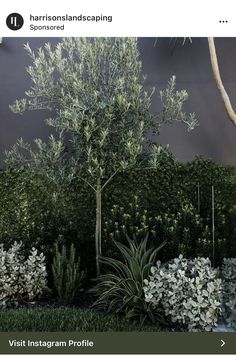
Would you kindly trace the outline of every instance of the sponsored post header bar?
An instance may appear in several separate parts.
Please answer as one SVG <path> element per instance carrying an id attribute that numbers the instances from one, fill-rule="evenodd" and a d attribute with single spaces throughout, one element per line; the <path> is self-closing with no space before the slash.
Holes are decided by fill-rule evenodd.
<path id="1" fill-rule="evenodd" d="M 0 36 L 9 37 L 21 37 L 28 36 L 37 37 L 86 36 L 118 36 L 161 37 L 165 36 L 182 37 L 190 37 L 219 36 L 223 37 L 236 36 L 236 21 L 235 0 L 230 0 L 224 2 L 220 1 L 204 0 L 193 1 L 185 0 L 170 0 L 160 1 L 156 0 L 138 1 L 124 1 L 97 0 L 76 1 L 68 0 L 62 3 L 43 0 L 39 2 L 17 1 L 14 0 L 1 6 L 0 23 Z"/>

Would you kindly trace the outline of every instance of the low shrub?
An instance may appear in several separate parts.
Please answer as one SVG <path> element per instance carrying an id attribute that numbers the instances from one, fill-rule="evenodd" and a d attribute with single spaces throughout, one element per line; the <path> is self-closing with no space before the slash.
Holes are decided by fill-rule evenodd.
<path id="1" fill-rule="evenodd" d="M 179 206 L 172 210 L 168 209 L 161 211 L 158 208 L 154 211 L 143 208 L 142 199 L 135 195 L 126 208 L 124 206 L 112 205 L 109 215 L 104 222 L 104 233 L 106 249 L 104 250 L 109 254 L 115 254 L 114 245 L 112 248 L 113 240 L 123 242 L 127 235 L 134 234 L 137 239 L 141 239 L 148 231 L 151 243 L 155 247 L 166 240 L 166 245 L 162 253 L 164 260 L 169 260 L 176 256 L 176 254 L 182 253 L 185 257 L 190 257 L 197 253 L 202 253 L 202 251 L 209 253 L 210 248 L 209 243 L 209 239 L 211 239 L 211 233 L 208 227 L 203 225 L 203 222 L 192 203 L 182 195 L 178 194 L 179 197 L 178 202 L 180 202 Z"/>
<path id="2" fill-rule="evenodd" d="M 164 331 L 157 325 L 151 325 L 149 326 L 137 324 L 113 315 L 101 314 L 89 309 L 63 308 L 52 308 L 48 309 L 40 308 L 28 309 L 20 308 L 18 309 L 12 309 L 0 310 L 0 331 L 4 332 L 23 331 L 36 331 L 43 332 L 66 331 L 77 331 L 81 332 L 94 331 L 106 332 L 117 331 L 122 331 L 126 332 L 135 331 L 139 332 L 144 331 L 148 331 L 152 332 L 159 331 Z"/>
<path id="3" fill-rule="evenodd" d="M 221 312 L 222 298 L 222 283 L 218 276 L 218 271 L 212 268 L 209 258 L 197 258 L 189 260 L 180 255 L 179 257 L 170 262 L 165 266 L 162 267 L 159 261 L 156 266 L 151 268 L 151 274 L 148 279 L 144 280 L 145 285 L 144 290 L 146 302 L 156 307 L 162 306 L 165 310 L 165 314 L 173 324 L 179 326 L 180 330 L 197 331 L 211 331 L 213 327 L 217 325 L 218 316 Z"/>
<path id="4" fill-rule="evenodd" d="M 151 267 L 159 250 L 164 246 L 164 243 L 154 250 L 152 249 L 147 249 L 148 236 L 146 236 L 144 240 L 138 243 L 136 239 L 132 240 L 127 237 L 128 241 L 128 246 L 115 242 L 116 247 L 119 249 L 122 259 L 122 260 L 104 257 L 101 258 L 101 263 L 111 271 L 98 277 L 98 283 L 92 290 L 98 297 L 93 306 L 100 310 L 122 314 L 127 318 L 131 318 L 138 319 L 141 324 L 148 318 L 154 322 L 157 320 L 161 321 L 161 311 L 157 306 L 155 310 L 145 301 L 143 289 L 143 281 L 148 275 Z"/>
<path id="5" fill-rule="evenodd" d="M 222 267 L 222 271 L 223 289 L 224 290 L 223 297 L 224 301 L 223 302 L 224 306 L 223 307 L 223 312 L 224 318 L 227 324 L 232 327 L 236 329 L 236 258 L 224 258 Z"/>
<path id="6" fill-rule="evenodd" d="M 39 254 L 37 250 L 34 248 L 30 251 L 30 255 L 26 258 L 21 255 L 22 249 L 22 244 L 15 242 L 8 250 L 4 250 L 3 244 L 0 245 L 0 307 L 4 307 L 13 305 L 17 305 L 19 300 L 32 300 L 41 296 L 43 291 L 46 286 L 46 275 L 45 259 L 43 253 Z"/>
<path id="7" fill-rule="evenodd" d="M 71 244 L 69 252 L 66 250 L 66 246 L 63 245 L 60 252 L 57 243 L 55 246 L 55 254 L 53 260 L 52 270 L 54 286 L 57 292 L 59 302 L 65 304 L 70 304 L 74 302 L 78 294 L 81 289 L 81 282 L 84 277 L 84 271 L 80 271 L 80 257 L 76 256 L 76 252 L 75 248 L 73 244 Z"/>

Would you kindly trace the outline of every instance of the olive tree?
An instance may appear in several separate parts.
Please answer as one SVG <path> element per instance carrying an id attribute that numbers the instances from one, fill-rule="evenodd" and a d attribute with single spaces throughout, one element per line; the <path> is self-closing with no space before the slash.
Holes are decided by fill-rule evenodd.
<path id="1" fill-rule="evenodd" d="M 41 139 L 36 139 L 33 146 L 19 139 L 10 151 L 6 152 L 6 161 L 9 166 L 29 166 L 39 168 L 58 182 L 69 181 L 77 179 L 83 180 L 96 195 L 96 225 L 95 234 L 97 275 L 99 273 L 99 259 L 102 249 L 101 223 L 102 215 L 102 192 L 118 172 L 124 171 L 138 164 L 140 156 L 144 150 L 150 157 L 150 166 L 156 165 L 160 148 L 149 141 L 150 130 L 155 136 L 159 133 L 161 124 L 175 120 L 185 122 L 191 130 L 196 124 L 195 114 L 186 114 L 183 110 L 183 106 L 188 97 L 185 90 L 175 91 L 175 77 L 171 78 L 166 89 L 159 93 L 163 106 L 156 118 L 150 111 L 151 101 L 154 90 L 145 90 L 144 81 L 136 38 L 65 38 L 53 48 L 49 42 L 35 52 L 28 45 L 24 46 L 32 61 L 32 65 L 26 69 L 32 81 L 32 85 L 29 90 L 25 92 L 26 97 L 17 101 L 10 107 L 13 112 L 21 114 L 28 110 L 50 110 L 50 118 L 46 118 L 46 123 L 53 128 L 52 134 L 46 142 Z"/>

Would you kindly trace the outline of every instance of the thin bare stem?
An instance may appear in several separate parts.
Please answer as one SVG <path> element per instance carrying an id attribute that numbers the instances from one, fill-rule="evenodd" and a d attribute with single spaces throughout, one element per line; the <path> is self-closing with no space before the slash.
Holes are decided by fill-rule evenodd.
<path id="1" fill-rule="evenodd" d="M 80 176 L 78 177 L 88 185 L 96 192 L 95 186 L 94 188 L 86 179 L 85 179 Z"/>
<path id="2" fill-rule="evenodd" d="M 101 189 L 102 192 L 103 190 L 113 178 L 121 169 L 122 168 L 118 168 L 109 178 L 103 185 Z"/>

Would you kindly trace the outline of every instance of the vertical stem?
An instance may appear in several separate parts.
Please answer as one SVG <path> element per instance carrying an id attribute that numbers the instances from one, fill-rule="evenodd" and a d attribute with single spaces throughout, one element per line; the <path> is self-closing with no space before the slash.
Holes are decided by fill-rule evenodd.
<path id="1" fill-rule="evenodd" d="M 101 275 L 100 274 L 100 271 L 99 258 L 101 255 L 101 214 L 102 216 L 101 209 L 101 195 L 102 191 L 101 186 L 101 179 L 99 178 L 97 182 L 96 193 L 96 230 L 95 234 L 96 252 L 96 264 L 97 276 Z"/>
<path id="2" fill-rule="evenodd" d="M 197 198 L 198 210 L 198 214 L 200 214 L 200 185 L 198 182 L 197 187 Z"/>
<path id="3" fill-rule="evenodd" d="M 212 185 L 212 248 L 213 246 L 212 251 L 212 257 L 213 261 L 212 262 L 213 266 L 215 266 L 215 205 L 214 200 L 215 202 L 214 197 L 214 185 Z"/>

